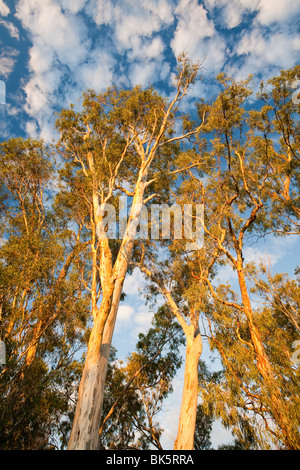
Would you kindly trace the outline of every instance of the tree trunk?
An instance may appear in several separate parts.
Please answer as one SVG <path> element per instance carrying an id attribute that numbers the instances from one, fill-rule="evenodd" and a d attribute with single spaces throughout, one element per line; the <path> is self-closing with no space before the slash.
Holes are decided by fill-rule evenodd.
<path id="1" fill-rule="evenodd" d="M 180 413 L 178 429 L 177 435 L 174 446 L 174 450 L 193 450 L 194 446 L 194 436 L 197 410 L 198 396 L 198 365 L 202 350 L 202 340 L 198 329 L 196 330 L 190 325 L 186 334 L 187 345 L 186 343 L 186 354 L 183 391 Z"/>
<path id="2" fill-rule="evenodd" d="M 77 404 L 71 434 L 68 445 L 68 450 L 97 450 L 98 446 L 105 382 L 110 348 L 119 304 L 123 288 L 123 284 L 131 258 L 135 235 L 135 231 L 139 220 L 144 191 L 144 183 L 147 172 L 140 173 L 128 223 L 128 230 L 123 239 L 110 280 L 111 288 L 105 287 L 105 297 L 102 301 L 98 314 L 95 319 L 89 342 L 87 355 L 80 384 Z M 105 282 L 109 282 L 105 275 Z"/>
<path id="3" fill-rule="evenodd" d="M 104 397 L 104 392 L 107 370 L 111 345 L 116 321 L 120 299 L 123 287 L 123 281 L 117 283 L 117 285 L 115 290 L 111 309 L 104 329 L 100 353 L 99 364 L 99 373 L 100 373 L 98 386 L 99 388 L 99 396 L 100 418 L 99 425 L 97 429 L 97 435 L 99 441 L 99 433 L 101 421 L 101 417 Z"/>
<path id="4" fill-rule="evenodd" d="M 250 300 L 246 283 L 245 278 L 243 267 L 239 267 L 237 270 L 240 289 L 243 304 L 245 313 L 247 318 L 248 325 L 250 332 L 252 342 L 257 358 L 257 366 L 261 374 L 264 378 L 268 377 L 272 377 L 273 374 L 271 365 L 266 354 L 265 349 L 260 336 L 258 329 L 255 324 L 253 320 L 253 313 Z"/>
<path id="5" fill-rule="evenodd" d="M 98 405 L 101 399 L 101 390 L 99 386 L 99 382 L 101 377 L 100 366 L 100 361 L 101 347 L 104 327 L 110 310 L 111 302 L 111 297 L 113 290 L 113 284 L 110 291 L 102 301 L 100 308 L 90 335 L 87 354 L 80 384 L 75 414 L 71 433 L 68 445 L 68 450 L 96 450 L 98 445 L 98 434 L 101 416 L 101 409 Z"/>

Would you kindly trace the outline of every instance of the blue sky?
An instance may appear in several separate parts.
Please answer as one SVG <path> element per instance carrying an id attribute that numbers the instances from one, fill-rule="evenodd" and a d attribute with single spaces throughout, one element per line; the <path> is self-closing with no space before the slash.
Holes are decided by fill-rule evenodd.
<path id="1" fill-rule="evenodd" d="M 54 113 L 71 102 L 76 103 L 83 90 L 89 88 L 102 89 L 114 83 L 118 85 L 152 84 L 164 94 L 169 94 L 178 55 L 184 50 L 192 60 L 205 60 L 203 74 L 204 80 L 191 91 L 196 98 L 213 93 L 212 80 L 218 72 L 224 71 L 236 78 L 245 78 L 252 72 L 258 80 L 269 77 L 281 68 L 287 68 L 296 64 L 300 51 L 299 22 L 300 0 L 167 0 L 119 0 L 0 0 L 0 79 L 6 83 L 6 108 L 1 107 L 1 138 L 17 135 L 41 136 L 49 141 L 53 136 Z"/>
<path id="2" fill-rule="evenodd" d="M 215 93 L 214 76 L 223 71 L 237 79 L 245 79 L 250 73 L 254 74 L 256 83 L 269 78 L 283 68 L 289 68 L 299 63 L 300 51 L 300 0 L 120 0 L 0 0 L 0 79 L 6 88 L 6 104 L 0 104 L 0 140 L 20 136 L 40 137 L 50 142 L 55 136 L 54 126 L 55 112 L 72 103 L 77 103 L 83 91 L 89 87 L 100 91 L 113 84 L 127 87 L 139 84 L 146 86 L 152 84 L 164 96 L 172 95 L 172 82 L 176 67 L 176 59 L 183 50 L 194 61 L 204 61 L 203 80 L 194 86 L 186 103 L 187 110 L 191 99 L 208 98 Z M 145 331 L 150 324 L 151 316 L 141 297 L 137 295 L 138 288 L 143 283 L 141 275 L 137 271 L 125 281 L 126 300 L 121 304 L 114 340 L 115 346 L 125 354 L 133 348 L 139 331 Z M 292 271 L 299 242 L 292 237 L 287 240 L 268 239 L 247 249 L 247 260 L 268 256 L 277 270 Z M 181 393 L 179 376 L 177 384 L 178 393 L 171 398 L 169 412 L 165 412 L 166 442 L 172 441 L 176 429 Z M 219 427 L 214 434 L 215 442 L 220 443 L 224 437 Z M 220 274 L 220 280 L 230 280 L 230 271 L 225 269 Z"/>

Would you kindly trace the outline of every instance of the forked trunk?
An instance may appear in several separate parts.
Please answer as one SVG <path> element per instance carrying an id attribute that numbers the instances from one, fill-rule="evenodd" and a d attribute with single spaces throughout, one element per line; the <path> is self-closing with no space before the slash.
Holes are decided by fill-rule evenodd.
<path id="1" fill-rule="evenodd" d="M 99 404 L 102 398 L 101 391 L 99 384 L 101 378 L 100 357 L 104 326 L 110 310 L 111 302 L 110 296 L 103 300 L 90 335 L 87 354 L 80 384 L 75 415 L 74 417 L 72 429 L 68 445 L 68 450 L 96 450 L 98 446 L 98 434 L 101 416 L 101 408 Z"/>
<path id="2" fill-rule="evenodd" d="M 198 365 L 202 350 L 202 341 L 199 331 L 190 326 L 186 335 L 187 344 L 186 345 L 186 353 L 183 392 L 180 413 L 178 429 L 176 440 L 174 446 L 174 450 L 193 450 L 194 446 L 194 437 L 196 420 L 198 397 Z"/>
<path id="3" fill-rule="evenodd" d="M 144 191 L 144 182 L 147 172 L 140 173 L 133 202 L 126 232 L 112 273 L 110 281 L 106 278 L 105 293 L 99 311 L 94 320 L 94 325 L 90 336 L 87 355 L 80 384 L 77 404 L 71 434 L 68 445 L 68 450 L 97 450 L 98 446 L 105 383 L 108 359 L 116 318 L 125 278 L 131 258 L 135 235 L 135 231 L 139 220 Z"/>

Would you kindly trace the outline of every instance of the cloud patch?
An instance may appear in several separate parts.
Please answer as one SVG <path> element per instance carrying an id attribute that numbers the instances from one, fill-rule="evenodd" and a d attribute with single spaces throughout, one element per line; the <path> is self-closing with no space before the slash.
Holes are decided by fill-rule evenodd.
<path id="1" fill-rule="evenodd" d="M 213 21 L 208 19 L 207 12 L 203 6 L 198 4 L 197 0 L 181 0 L 175 9 L 175 13 L 177 20 L 177 25 L 171 45 L 172 48 L 176 57 L 184 50 L 191 59 L 198 60 L 203 55 L 202 40 L 214 36 L 215 32 L 215 29 Z"/>
<path id="2" fill-rule="evenodd" d="M 258 13 L 257 19 L 261 24 L 265 25 L 269 25 L 278 22 L 283 23 L 281 22 L 286 21 L 300 13 L 299 3 L 294 0 L 260 0 L 258 8 L 259 12 Z"/>
<path id="3" fill-rule="evenodd" d="M 5 17 L 9 15 L 10 11 L 9 7 L 6 4 L 3 0 L 0 0 L 0 15 Z"/>
<path id="4" fill-rule="evenodd" d="M 18 51 L 14 49 L 8 49 L 0 55 L 0 78 L 2 78 L 7 79 L 12 72 L 14 68 L 16 62 L 16 58 L 18 54 Z"/>
<path id="5" fill-rule="evenodd" d="M 257 0 L 144 0 L 137 2 L 130 0 L 119 2 L 111 0 L 17 0 L 16 5 L 16 16 L 31 43 L 29 51 L 28 74 L 23 89 L 26 96 L 25 110 L 30 118 L 36 121 L 36 126 L 30 124 L 27 131 L 36 129 L 45 138 L 54 122 L 53 113 L 63 107 L 76 102 L 84 90 L 91 88 L 101 91 L 113 84 L 130 87 L 139 84 L 145 87 L 151 84 L 163 91 L 165 83 L 169 91 L 175 69 L 176 59 L 184 50 L 192 61 L 204 61 L 203 75 L 206 81 L 224 70 L 235 78 L 245 78 L 249 73 L 270 75 L 279 68 L 288 68 L 296 63 L 299 56 L 299 38 L 296 26 L 291 23 L 297 12 L 296 3 L 292 0 L 283 1 Z M 1 57 L 0 63 L 6 77 L 13 71 L 15 58 L 10 55 Z M 4 24 L 11 37 L 18 38 L 17 25 L 10 19 Z M 190 97 L 199 98 L 205 88 L 203 84 L 193 88 Z M 6 17 L 11 13 L 4 0 L 0 0 L 0 13 Z M 211 85 L 206 90 L 211 93 Z"/>

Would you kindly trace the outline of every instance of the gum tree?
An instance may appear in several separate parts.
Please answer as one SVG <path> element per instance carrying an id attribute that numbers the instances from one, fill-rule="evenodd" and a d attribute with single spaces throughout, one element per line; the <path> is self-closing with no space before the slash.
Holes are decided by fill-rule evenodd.
<path id="1" fill-rule="evenodd" d="M 174 443 L 174 450 L 193 450 L 198 407 L 199 382 L 198 377 L 198 369 L 203 347 L 199 321 L 206 309 L 207 289 L 205 282 L 196 282 L 192 275 L 196 259 L 206 279 L 212 272 L 219 252 L 208 246 L 203 247 L 199 245 L 200 239 L 198 231 L 196 229 L 194 240 L 190 234 L 182 239 L 174 239 L 174 231 L 171 239 L 165 242 L 156 242 L 156 246 L 151 255 L 142 255 L 140 260 L 132 263 L 144 273 L 149 282 L 149 295 L 152 299 L 158 294 L 162 296 L 172 314 L 180 326 L 185 338 L 185 353 L 184 380 L 176 439 Z M 192 204 L 192 198 L 188 196 L 188 189 L 185 183 L 177 195 L 177 204 L 184 209 L 184 204 Z M 161 252 L 158 247 L 168 252 L 166 261 L 160 261 L 156 254 Z M 197 226 L 200 232 L 201 219 Z M 191 251 L 191 242 L 195 243 Z"/>
<path id="2" fill-rule="evenodd" d="M 57 216 L 53 213 L 51 205 L 54 172 L 52 151 L 42 141 L 29 139 L 25 140 L 19 138 L 2 142 L 0 148 L 0 172 L 2 195 L 0 266 L 0 337 L 6 343 L 7 361 L 0 373 L 1 409 L 0 444 L 2 448 L 13 448 L 32 449 L 45 448 L 51 438 L 51 430 L 60 427 L 60 420 L 68 411 L 69 396 L 72 392 L 71 382 L 77 375 L 72 356 L 81 343 L 86 321 L 87 304 L 75 278 L 72 264 L 78 254 L 79 243 L 68 244 L 66 236 L 60 229 Z"/>
<path id="3" fill-rule="evenodd" d="M 205 108 L 207 120 L 204 130 L 209 136 L 207 144 L 205 181 L 197 181 L 203 192 L 203 198 L 206 208 L 205 235 L 232 267 L 236 275 L 239 288 L 240 299 L 226 299 L 226 294 L 220 295 L 209 278 L 205 277 L 195 266 L 194 276 L 201 282 L 205 281 L 213 298 L 226 308 L 232 308 L 246 323 L 256 367 L 264 383 L 269 396 L 268 411 L 280 429 L 286 448 L 292 449 L 298 446 L 297 430 L 289 412 L 289 404 L 285 399 L 261 333 L 259 315 L 252 306 L 249 284 L 246 276 L 245 253 L 248 237 L 254 234 L 260 236 L 271 230 L 287 231 L 290 225 L 282 213 L 286 215 L 291 209 L 296 216 L 297 190 L 293 186 L 293 204 L 283 196 L 284 187 L 292 189 L 290 183 L 297 180 L 297 153 L 298 139 L 292 113 L 296 111 L 295 106 L 283 106 L 277 113 L 276 121 L 267 120 L 265 106 L 259 111 L 246 112 L 246 100 L 252 94 L 249 80 L 237 83 L 222 74 L 218 78 L 222 90 L 212 104 L 200 104 L 201 116 Z M 282 211 L 278 216 L 278 205 L 274 200 L 273 186 L 280 188 L 282 181 L 280 203 Z M 272 82 L 275 87 L 273 93 L 278 105 L 280 89 L 275 78 Z M 274 137 L 280 132 L 279 123 L 284 120 L 279 148 Z M 291 154 L 294 155 L 292 164 Z"/>
<path id="4" fill-rule="evenodd" d="M 218 351 L 222 364 L 222 379 L 215 384 L 204 380 L 203 401 L 204 408 L 208 406 L 227 428 L 231 430 L 244 449 L 269 449 L 273 447 L 287 449 L 286 429 L 281 427 L 274 417 L 272 398 L 269 391 L 269 384 L 262 379 L 255 360 L 255 354 L 245 315 L 223 305 L 218 301 L 214 301 L 208 318 L 210 327 L 209 332 L 211 348 Z M 299 279 L 291 279 L 285 274 L 277 274 L 272 277 L 263 265 L 255 266 L 253 262 L 247 269 L 247 279 L 252 291 L 255 295 L 258 305 L 255 309 L 256 322 L 274 374 L 276 384 L 286 402 L 286 407 L 281 410 L 288 413 L 287 418 L 296 428 L 299 420 L 299 367 L 294 359 L 298 358 L 291 346 L 298 336 L 299 320 L 298 308 L 299 300 Z M 226 303 L 234 299 L 234 292 L 220 285 L 218 294 Z M 291 446 L 294 450 L 298 448 L 296 431 L 293 438 Z"/>
<path id="5" fill-rule="evenodd" d="M 127 358 L 125 362 L 111 361 L 108 370 L 106 386 L 106 397 L 104 404 L 103 417 L 99 433 L 101 446 L 110 449 L 124 449 L 128 448 L 145 449 L 151 445 L 158 449 L 162 449 L 160 439 L 162 430 L 157 422 L 157 417 L 161 410 L 165 399 L 172 390 L 172 380 L 181 364 L 182 360 L 178 347 L 183 343 L 182 330 L 169 309 L 164 305 L 158 309 L 153 318 L 151 328 L 144 334 L 140 334 L 135 351 Z"/>
<path id="6" fill-rule="evenodd" d="M 75 192 L 86 209 L 90 236 L 90 245 L 92 260 L 92 277 L 90 289 L 92 308 L 93 325 L 90 336 L 85 364 L 80 384 L 75 415 L 68 449 L 96 449 L 98 444 L 104 386 L 110 347 L 124 280 L 128 269 L 134 246 L 136 229 L 140 219 L 141 207 L 155 197 L 155 182 L 160 167 L 172 154 L 168 148 L 180 140 L 194 134 L 194 130 L 175 136 L 172 129 L 178 106 L 196 77 L 200 65 L 192 65 L 183 55 L 179 61 L 175 97 L 169 102 L 162 98 L 152 89 L 143 90 L 139 87 L 129 90 L 110 89 L 104 93 L 87 92 L 84 96 L 82 112 L 75 112 L 72 108 L 62 112 L 57 122 L 57 127 L 61 134 L 61 151 L 67 162 L 70 179 L 77 182 L 70 185 L 70 193 Z M 128 220 L 117 242 L 111 241 L 105 231 L 107 220 L 105 213 L 108 204 L 114 204 L 120 192 L 132 198 Z"/>

